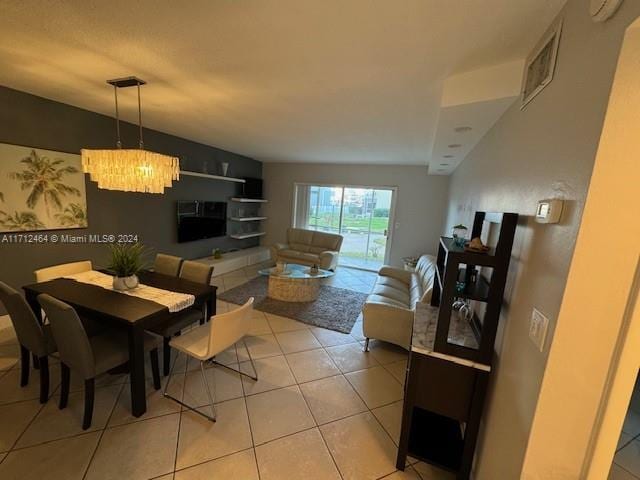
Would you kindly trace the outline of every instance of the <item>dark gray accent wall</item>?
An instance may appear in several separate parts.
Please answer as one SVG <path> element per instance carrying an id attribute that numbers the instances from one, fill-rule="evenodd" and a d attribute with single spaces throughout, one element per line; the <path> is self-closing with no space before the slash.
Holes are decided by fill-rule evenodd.
<path id="1" fill-rule="evenodd" d="M 183 176 L 161 195 L 99 190 L 96 184 L 85 177 L 89 227 L 85 229 L 58 231 L 73 234 L 138 234 L 141 242 L 157 251 L 193 258 L 209 255 L 213 248 L 244 248 L 257 245 L 258 239 L 236 240 L 225 237 L 178 244 L 176 230 L 176 201 L 181 200 L 203 200 L 224 201 L 240 192 L 242 184 L 194 177 Z M 81 148 L 113 148 L 115 144 L 115 122 L 113 118 L 4 87 L 0 87 L 0 142 L 79 154 Z M 104 265 L 107 257 L 106 245 L 66 244 L 23 245 L 0 244 L 0 279 L 15 287 L 34 282 L 33 271 L 44 266 L 85 259 L 89 259 L 100 265 Z M 144 140 L 146 149 L 180 157 L 181 169 L 202 172 L 206 161 L 207 173 L 218 174 L 222 162 L 229 162 L 229 175 L 239 177 L 262 177 L 262 163 L 250 158 L 153 130 L 144 129 Z M 121 123 L 123 146 L 135 148 L 138 140 L 137 125 Z"/>

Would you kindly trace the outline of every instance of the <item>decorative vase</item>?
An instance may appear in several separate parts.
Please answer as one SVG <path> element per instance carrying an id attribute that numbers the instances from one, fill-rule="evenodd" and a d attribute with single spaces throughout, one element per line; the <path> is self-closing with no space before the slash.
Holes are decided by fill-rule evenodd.
<path id="1" fill-rule="evenodd" d="M 222 165 L 222 172 L 223 176 L 227 176 L 228 169 L 229 167 L 229 163 L 225 162 L 223 162 Z"/>
<path id="2" fill-rule="evenodd" d="M 309 273 L 312 275 L 317 275 L 319 272 L 319 268 L 317 264 L 313 264 L 310 269 Z"/>
<path id="3" fill-rule="evenodd" d="M 222 258 L 222 251 L 218 248 L 217 248 L 213 250 L 213 255 L 214 259 L 218 259 Z"/>
<path id="4" fill-rule="evenodd" d="M 466 240 L 467 231 L 467 227 L 463 225 L 457 225 L 453 227 L 452 236 L 454 240 L 455 245 L 459 247 L 464 247 Z"/>
<path id="5" fill-rule="evenodd" d="M 119 291 L 124 291 L 136 288 L 139 284 L 139 280 L 135 273 L 134 275 L 123 277 L 113 276 L 113 289 Z"/>

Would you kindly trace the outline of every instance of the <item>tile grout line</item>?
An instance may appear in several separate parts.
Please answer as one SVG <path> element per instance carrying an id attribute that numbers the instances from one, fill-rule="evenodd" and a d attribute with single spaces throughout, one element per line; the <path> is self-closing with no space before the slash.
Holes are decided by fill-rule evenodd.
<path id="1" fill-rule="evenodd" d="M 251 447 L 253 451 L 254 461 L 258 478 L 260 480 L 261 476 L 257 456 L 256 447 L 251 424 L 246 398 L 246 394 L 244 386 L 244 382 L 240 374 L 240 382 L 243 395 L 242 399 L 243 401 L 245 412 L 247 419 L 247 423 L 249 427 L 249 431 L 251 440 Z M 238 352 L 237 341 L 234 346 L 236 353 L 236 359 L 238 363 L 238 370 L 242 370 L 240 362 L 240 358 Z M 257 367 L 255 367 L 254 373 L 258 376 Z M 246 349 L 248 354 L 249 349 L 247 345 Z"/>
<path id="2" fill-rule="evenodd" d="M 297 379 L 295 375 L 288 360 L 286 355 L 283 355 L 286 363 L 289 369 L 292 373 L 293 377 L 296 382 L 296 386 L 303 400 L 312 419 L 314 424 L 313 428 L 318 430 L 318 432 L 333 463 L 341 479 L 345 479 L 344 478 L 332 453 L 324 437 L 316 419 L 312 411 L 304 394 L 300 388 L 300 384 Z M 313 338 L 315 338 L 322 347 L 322 345 L 312 332 L 310 332 Z M 323 347 L 322 351 L 323 350 L 327 356 L 329 356 Z M 334 363 L 332 358 L 330 357 L 332 363 Z M 279 342 L 278 341 L 277 336 L 275 341 Z M 280 346 L 281 350 L 283 348 Z"/>
<path id="3" fill-rule="evenodd" d="M 175 479 L 175 474 L 177 463 L 179 448 L 180 434 L 182 422 L 183 408 L 181 404 L 179 409 L 178 424 L 178 429 L 174 453 L 174 464 L 172 474 L 172 478 Z M 182 386 L 182 393 L 179 398 L 184 401 L 184 392 L 186 385 L 186 376 L 188 369 L 188 358 L 185 358 L 185 372 L 183 373 Z M 182 353 L 174 349 L 176 353 L 175 352 L 174 366 L 177 361 L 179 356 Z M 168 382 L 172 373 L 171 368 L 166 380 Z M 172 401 L 169 399 L 164 397 L 164 394 L 163 397 L 165 400 Z"/>
<path id="4" fill-rule="evenodd" d="M 342 376 L 359 398 L 360 398 L 368 412 L 373 418 L 390 440 L 397 449 L 399 447 L 386 429 L 381 423 L 372 410 L 356 389 L 343 372 L 339 368 Z M 331 358 L 332 358 L 330 354 L 326 349 L 323 344 L 321 348 L 325 349 L 325 353 Z M 402 399 L 404 399 L 404 385 L 400 384 L 403 390 Z M 387 475 L 394 474 L 397 470 L 394 464 L 394 471 Z M 383 365 L 374 358 L 378 364 L 377 366 L 381 366 Z M 394 380 L 398 380 L 389 372 L 388 372 Z M 381 408 L 387 405 L 383 405 L 375 408 Z M 324 436 L 322 435 L 322 431 L 320 430 L 321 435 L 324 441 Z M 388 404 L 386 404 L 390 405 L 397 402 L 395 401 Z M 353 416 L 361 414 L 366 412 L 359 412 L 361 413 L 353 415 Z M 370 369 L 374 367 L 370 367 L 362 370 Z M 362 352 L 371 354 L 371 352 L 366 352 Z M 359 341 L 358 344 L 362 346 Z M 352 371 L 347 373 L 353 373 Z M 382 368 L 386 371 L 386 369 Z"/>
<path id="5" fill-rule="evenodd" d="M 85 435 L 98 432 L 108 429 L 105 423 L 105 427 L 99 428 L 89 431 L 81 431 L 81 432 L 63 436 L 21 447 L 15 447 L 15 444 L 17 444 L 31 424 L 48 404 L 48 403 L 43 404 L 41 409 L 36 414 L 25 430 L 18 438 L 14 444 L 14 448 L 10 451 L 20 451 L 35 447 L 37 447 L 62 440 L 66 440 Z M 122 383 L 121 384 L 105 385 L 100 387 L 96 387 L 96 390 L 112 387 L 123 387 Z M 114 407 L 117 406 L 117 399 L 121 393 L 118 393 Z M 77 391 L 74 394 L 82 393 Z M 53 393 L 50 398 L 51 400 L 53 397 Z M 29 401 L 34 401 L 32 400 L 26 400 Z"/>
<path id="6" fill-rule="evenodd" d="M 94 449 L 87 463 L 87 466 L 82 477 L 83 480 L 85 480 L 100 445 L 103 437 L 107 429 L 107 427 L 115 409 L 117 406 L 119 398 L 124 388 L 124 384 L 120 386 L 120 391 L 118 395 L 110 413 L 105 423 L 105 427 L 101 431 L 98 440 Z"/>

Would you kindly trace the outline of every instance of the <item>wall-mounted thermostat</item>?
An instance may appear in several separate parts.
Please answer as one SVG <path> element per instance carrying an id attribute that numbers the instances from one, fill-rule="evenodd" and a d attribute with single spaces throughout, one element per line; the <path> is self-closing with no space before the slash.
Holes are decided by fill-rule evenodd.
<path id="1" fill-rule="evenodd" d="M 539 223 L 559 223 L 562 212 L 564 201 L 560 199 L 546 199 L 538 202 L 535 220 Z"/>

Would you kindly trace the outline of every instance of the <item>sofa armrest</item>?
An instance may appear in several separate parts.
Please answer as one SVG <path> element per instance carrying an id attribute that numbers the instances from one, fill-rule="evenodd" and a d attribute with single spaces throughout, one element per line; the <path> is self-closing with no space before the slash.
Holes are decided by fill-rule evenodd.
<path id="1" fill-rule="evenodd" d="M 277 251 L 278 251 L 290 248 L 288 244 L 280 243 L 276 243 L 271 247 Z"/>
<path id="2" fill-rule="evenodd" d="M 277 261 L 278 259 L 278 255 L 280 251 L 288 248 L 288 245 L 283 243 L 275 243 L 270 247 L 271 251 L 271 257 L 272 261 Z"/>
<path id="3" fill-rule="evenodd" d="M 367 301 L 363 307 L 363 332 L 365 337 L 383 340 L 400 346 L 406 349 L 410 348 L 414 316 L 414 311 L 410 309 L 383 303 Z"/>
<path id="4" fill-rule="evenodd" d="M 379 269 L 378 275 L 382 276 L 386 276 L 394 278 L 410 286 L 413 273 L 402 269 L 389 266 L 384 266 Z"/>
<path id="5" fill-rule="evenodd" d="M 334 270 L 337 266 L 339 256 L 339 252 L 335 251 L 324 251 L 319 254 L 320 262 L 319 267 L 323 269 Z"/>

